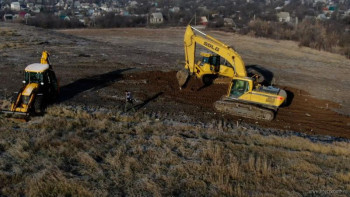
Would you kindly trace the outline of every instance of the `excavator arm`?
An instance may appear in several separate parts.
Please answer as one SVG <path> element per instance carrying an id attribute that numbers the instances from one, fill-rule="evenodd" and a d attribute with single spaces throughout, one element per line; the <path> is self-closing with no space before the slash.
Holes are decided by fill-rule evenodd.
<path id="1" fill-rule="evenodd" d="M 200 31 L 189 25 L 188 25 L 185 32 L 184 41 L 185 54 L 186 66 L 185 66 L 189 71 L 192 75 L 196 70 L 195 57 L 196 43 L 204 47 L 210 51 L 218 55 L 226 60 L 230 65 L 224 66 L 220 66 L 218 73 L 213 73 L 219 75 L 233 78 L 234 76 L 239 77 L 246 77 L 247 75 L 244 63 L 240 55 L 234 50 L 220 41 Z M 202 35 L 202 36 L 194 34 L 194 30 L 195 31 Z"/>
<path id="2" fill-rule="evenodd" d="M 49 59 L 50 55 L 47 51 L 43 51 L 42 54 L 41 60 L 41 64 L 47 64 L 51 66 L 50 57 Z"/>

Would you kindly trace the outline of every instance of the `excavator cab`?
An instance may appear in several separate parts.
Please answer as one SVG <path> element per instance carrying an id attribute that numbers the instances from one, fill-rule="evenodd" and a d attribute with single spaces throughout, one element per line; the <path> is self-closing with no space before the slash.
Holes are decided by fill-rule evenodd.
<path id="1" fill-rule="evenodd" d="M 229 96 L 232 98 L 237 98 L 241 96 L 245 93 L 249 91 L 250 87 L 249 89 L 249 82 L 244 80 L 236 79 L 235 78 L 232 82 L 231 89 Z"/>
<path id="2" fill-rule="evenodd" d="M 214 55 L 209 53 L 205 53 L 203 52 L 199 54 L 202 56 L 202 61 L 197 65 L 203 66 L 207 65 L 211 68 L 209 69 L 212 70 L 216 72 L 219 72 L 220 68 L 220 56 L 218 55 Z"/>

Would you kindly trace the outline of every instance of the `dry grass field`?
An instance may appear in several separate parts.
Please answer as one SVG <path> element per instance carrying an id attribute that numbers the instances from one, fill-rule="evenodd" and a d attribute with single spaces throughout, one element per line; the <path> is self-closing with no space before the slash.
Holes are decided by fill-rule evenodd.
<path id="1" fill-rule="evenodd" d="M 187 124 L 170 120 L 160 120 L 144 113 L 126 114 L 101 108 L 97 109 L 83 107 L 58 105 L 49 108 L 47 114 L 42 117 L 36 117 L 27 123 L 10 122 L 4 119 L 0 119 L 0 196 L 166 196 L 170 195 L 179 196 L 350 196 L 350 142 L 326 142 L 311 140 L 291 134 L 282 136 L 272 135 L 262 135 L 256 130 L 239 125 L 216 121 L 203 125 L 197 123 Z"/>

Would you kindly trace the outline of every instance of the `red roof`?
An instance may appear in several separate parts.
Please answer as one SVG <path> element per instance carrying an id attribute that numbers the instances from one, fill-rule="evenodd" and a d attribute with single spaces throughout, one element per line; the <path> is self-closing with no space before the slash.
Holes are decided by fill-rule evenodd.
<path id="1" fill-rule="evenodd" d="M 21 11 L 20 13 L 19 11 L 19 17 L 20 17 L 24 18 L 26 14 L 26 12 L 25 11 Z"/>

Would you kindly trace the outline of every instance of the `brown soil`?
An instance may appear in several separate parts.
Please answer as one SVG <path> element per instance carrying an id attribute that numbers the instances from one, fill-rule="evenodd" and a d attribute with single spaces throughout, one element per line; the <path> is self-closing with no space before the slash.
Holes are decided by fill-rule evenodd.
<path id="1" fill-rule="evenodd" d="M 299 47 L 293 42 L 281 41 L 277 42 L 266 39 L 259 39 L 225 33 L 209 32 L 215 37 L 235 46 L 248 65 L 256 65 L 271 71 L 274 75 L 275 82 L 290 92 L 289 98 L 293 98 L 290 105 L 280 109 L 274 121 L 270 122 L 257 121 L 225 115 L 214 110 L 212 104 L 226 92 L 227 86 L 216 84 L 204 88 L 199 81 L 191 80 L 185 89 L 179 90 L 174 70 L 183 69 L 183 35 L 184 29 L 103 29 L 95 30 L 89 29 L 58 31 L 50 31 L 13 23 L 2 23 L 2 25 L 15 32 L 16 36 L 0 36 L 0 43 L 7 43 L 8 47 L 0 48 L 0 77 L 2 81 L 0 88 L 0 99 L 7 98 L 21 86 L 24 67 L 30 63 L 38 62 L 42 50 L 48 50 L 52 54 L 51 58 L 56 74 L 60 80 L 61 88 L 60 104 L 86 105 L 107 108 L 122 108 L 124 104 L 124 89 L 131 90 L 138 101 L 139 109 L 147 113 L 166 114 L 166 118 L 203 122 L 224 120 L 234 124 L 238 122 L 249 123 L 255 127 L 272 128 L 297 131 L 314 134 L 320 134 L 345 137 L 350 138 L 350 122 L 349 117 L 337 114 L 333 109 L 349 115 L 349 86 L 348 74 L 350 62 L 343 57 L 328 53 Z M 332 75 L 328 74 L 331 67 Z M 321 98 L 326 100 L 319 100 L 314 98 Z M 171 71 L 164 73 L 160 71 Z"/>
<path id="2" fill-rule="evenodd" d="M 158 94 L 167 101 L 173 101 L 184 105 L 176 105 L 173 110 L 167 112 L 171 113 L 183 110 L 191 115 L 196 117 L 200 120 L 204 120 L 222 116 L 226 119 L 234 122 L 241 121 L 258 125 L 267 128 L 273 128 L 285 130 L 292 130 L 312 134 L 329 135 L 350 138 L 350 118 L 332 111 L 331 109 L 339 107 L 337 104 L 327 101 L 314 98 L 304 91 L 289 87 L 281 87 L 287 91 L 289 98 L 287 106 L 280 108 L 275 118 L 272 122 L 258 121 L 216 113 L 213 107 L 213 103 L 226 93 L 227 89 L 227 85 L 215 84 L 204 88 L 202 84 L 198 79 L 191 79 L 188 83 L 186 89 L 180 90 L 177 83 L 175 71 L 169 72 L 153 71 L 147 72 L 129 74 L 122 77 L 126 80 L 146 80 L 147 84 L 137 85 L 140 90 L 150 95 L 154 95 Z M 186 111 L 187 106 L 195 106 L 200 107 L 200 110 L 194 111 L 192 110 Z M 206 112 L 211 112 L 209 116 Z"/>

